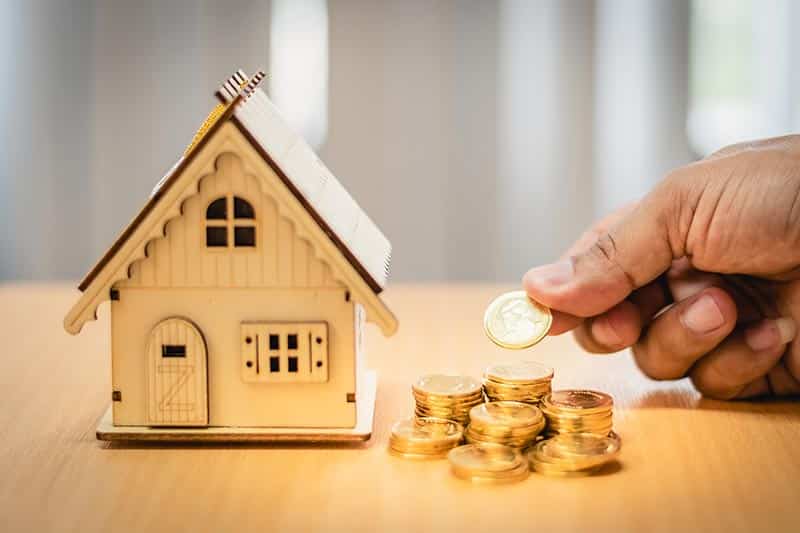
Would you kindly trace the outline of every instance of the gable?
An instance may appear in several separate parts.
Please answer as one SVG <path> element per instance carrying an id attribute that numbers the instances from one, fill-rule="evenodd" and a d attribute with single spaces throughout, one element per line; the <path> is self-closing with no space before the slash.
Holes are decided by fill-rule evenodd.
<path id="1" fill-rule="evenodd" d="M 193 139 L 185 154 L 158 183 L 147 203 L 80 283 L 78 288 L 83 292 L 102 274 L 106 273 L 118 252 L 128 241 L 159 200 L 168 190 L 212 134 L 229 120 L 235 123 L 250 143 L 301 203 L 353 267 L 376 294 L 382 291 L 387 280 L 391 255 L 391 243 L 314 153 L 305 141 L 291 130 L 258 85 L 266 76 L 261 70 L 250 79 L 239 69 L 216 93 L 222 104 L 213 110 Z"/>
<path id="2" fill-rule="evenodd" d="M 274 208 L 277 223 L 274 227 L 277 232 L 284 231 L 284 244 L 301 241 L 309 244 L 305 258 L 307 282 L 311 275 L 325 283 L 341 284 L 349 289 L 352 299 L 365 307 L 368 320 L 378 324 L 386 335 L 392 334 L 397 328 L 396 318 L 313 217 L 239 129 L 227 120 L 212 131 L 194 153 L 191 161 L 176 175 L 170 177 L 171 186 L 160 189 L 160 196 L 140 218 L 134 227 L 125 230 L 130 233 L 99 269 L 65 319 L 65 330 L 77 334 L 86 321 L 93 319 L 100 303 L 109 298 L 109 290 L 117 284 L 154 283 L 171 283 L 173 272 L 180 272 L 181 282 L 193 287 L 195 283 L 214 283 L 225 287 L 229 283 L 251 283 L 259 277 L 240 276 L 241 269 L 260 268 L 261 283 L 284 283 L 287 278 L 281 274 L 279 264 L 273 272 L 263 259 L 232 257 L 225 260 L 204 258 L 204 265 L 224 266 L 228 271 L 214 281 L 202 277 L 213 268 L 203 266 L 199 274 L 187 266 L 187 259 L 172 251 L 173 243 L 197 230 L 197 226 L 189 227 L 184 217 L 183 233 L 178 231 L 183 207 L 202 211 L 204 194 L 203 183 L 216 183 L 230 171 L 230 184 L 239 179 L 243 191 L 260 190 L 268 199 L 262 207 L 262 223 L 265 211 Z M 159 271 L 158 257 L 170 258 L 170 266 Z M 328 267 L 324 274 L 309 259 L 310 255 Z M 261 246 L 278 246 L 279 238 Z M 302 255 L 302 247 L 295 250 L 292 244 L 292 254 Z M 263 238 L 270 229 L 265 227 L 261 232 Z M 149 250 L 153 252 L 152 263 L 147 255 Z M 177 221 L 175 228 L 170 234 L 170 226 Z M 199 197 L 196 208 L 192 199 Z M 254 266 L 260 260 L 261 267 Z"/>
<path id="3" fill-rule="evenodd" d="M 224 152 L 214 158 L 214 172 L 199 178 L 198 193 L 183 200 L 179 216 L 165 223 L 165 238 L 151 241 L 147 247 L 147 257 L 131 264 L 128 278 L 117 283 L 116 287 L 254 287 L 311 288 L 343 287 L 342 283 L 334 279 L 330 265 L 318 256 L 319 251 L 312 240 L 300 238 L 290 213 L 280 209 L 272 180 L 263 180 L 244 171 L 242 159 L 234 152 Z M 222 232 L 225 246 L 208 246 L 208 230 Z M 252 244 L 237 246 L 237 233 L 240 229 L 255 237 Z M 241 204 L 253 209 L 252 218 L 238 218 L 234 207 Z M 224 207 L 224 213 L 214 213 L 208 218 L 208 208 L 215 203 Z"/>

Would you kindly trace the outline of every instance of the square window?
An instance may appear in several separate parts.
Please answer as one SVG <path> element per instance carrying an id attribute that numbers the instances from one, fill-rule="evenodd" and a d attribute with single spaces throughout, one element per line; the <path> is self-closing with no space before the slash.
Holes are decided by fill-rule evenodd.
<path id="1" fill-rule="evenodd" d="M 279 335 L 277 334 L 270 334 L 269 337 L 269 349 L 272 350 L 278 350 L 279 348 Z"/>
<path id="2" fill-rule="evenodd" d="M 290 356 L 289 358 L 288 356 L 288 371 L 291 372 L 296 373 L 298 370 L 298 357 L 294 356 Z"/>
<path id="3" fill-rule="evenodd" d="M 270 372 L 275 373 L 280 372 L 280 358 L 277 356 L 271 356 L 269 359 Z"/>
<path id="4" fill-rule="evenodd" d="M 287 340 L 287 348 L 291 350 L 296 350 L 298 346 L 298 338 L 297 334 L 289 334 Z"/>
<path id="5" fill-rule="evenodd" d="M 162 357 L 167 358 L 186 358 L 186 345 L 162 345 Z"/>
<path id="6" fill-rule="evenodd" d="M 247 226 L 236 226 L 234 229 L 234 243 L 236 247 L 255 247 L 255 227 Z"/>
<path id="7" fill-rule="evenodd" d="M 206 229 L 206 241 L 207 247 L 227 247 L 227 227 L 207 226 Z"/>

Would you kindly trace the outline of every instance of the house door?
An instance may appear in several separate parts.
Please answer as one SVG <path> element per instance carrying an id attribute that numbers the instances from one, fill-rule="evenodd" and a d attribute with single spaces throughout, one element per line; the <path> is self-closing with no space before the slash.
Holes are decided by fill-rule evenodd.
<path id="1" fill-rule="evenodd" d="M 208 424 L 207 361 L 206 345 L 200 330 L 189 321 L 179 318 L 169 318 L 157 324 L 151 332 L 148 342 L 146 359 L 148 416 L 149 424 L 159 426 L 203 426 Z"/>

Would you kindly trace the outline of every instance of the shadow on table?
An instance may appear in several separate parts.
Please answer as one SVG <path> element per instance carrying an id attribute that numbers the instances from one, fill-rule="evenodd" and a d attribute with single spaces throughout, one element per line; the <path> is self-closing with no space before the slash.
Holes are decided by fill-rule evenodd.
<path id="1" fill-rule="evenodd" d="M 684 388 L 649 391 L 627 406 L 631 409 L 652 409 L 657 408 L 711 410 L 763 414 L 778 414 L 800 419 L 800 396 L 777 398 L 763 398 L 748 400 L 742 400 L 722 401 L 705 398 L 697 393 L 690 393 Z"/>
<path id="2" fill-rule="evenodd" d="M 376 400 L 376 414 L 371 439 L 361 442 L 278 442 L 256 441 L 227 442 L 221 441 L 196 441 L 124 440 L 98 441 L 98 447 L 111 450 L 150 449 L 221 449 L 230 449 L 234 450 L 253 449 L 288 450 L 364 450 L 380 444 L 384 439 L 384 433 L 389 430 L 380 425 L 378 414 L 383 405 L 390 403 L 388 397 L 393 392 L 385 385 L 378 388 Z"/>
<path id="3" fill-rule="evenodd" d="M 221 450 L 225 449 L 238 450 L 248 449 L 293 450 L 363 450 L 372 447 L 373 437 L 370 441 L 354 443 L 337 443 L 319 442 L 295 443 L 287 442 L 283 443 L 275 442 L 178 442 L 152 441 L 98 441 L 98 446 L 110 450 L 151 449 L 162 449 L 166 450 L 173 449 L 216 449 Z"/>

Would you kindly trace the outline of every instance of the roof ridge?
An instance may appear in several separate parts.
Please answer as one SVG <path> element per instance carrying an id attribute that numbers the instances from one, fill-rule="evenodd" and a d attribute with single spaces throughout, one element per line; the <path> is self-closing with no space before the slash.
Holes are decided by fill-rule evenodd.
<path id="1" fill-rule="evenodd" d="M 230 104 L 240 95 L 245 99 L 250 97 L 263 79 L 267 76 L 261 68 L 250 78 L 243 70 L 239 69 L 221 85 L 215 93 L 216 97 L 223 103 Z"/>

